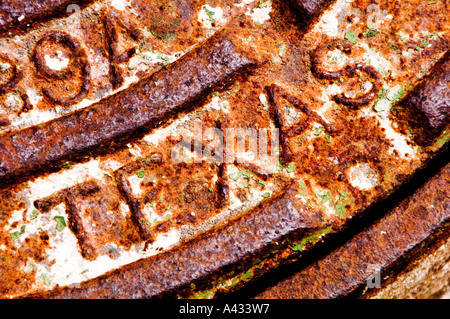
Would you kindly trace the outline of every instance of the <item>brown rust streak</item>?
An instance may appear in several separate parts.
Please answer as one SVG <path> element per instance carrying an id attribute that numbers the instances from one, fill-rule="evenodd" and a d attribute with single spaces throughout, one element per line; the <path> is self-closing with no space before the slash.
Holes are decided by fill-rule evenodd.
<path id="1" fill-rule="evenodd" d="M 169 150 L 168 154 L 163 154 L 160 161 L 139 160 L 119 169 L 115 173 L 120 191 L 126 199 L 132 213 L 133 222 L 138 227 L 142 240 L 153 241 L 161 229 L 174 223 L 178 225 L 185 224 L 198 224 L 205 221 L 223 205 L 224 196 L 228 194 L 226 188 L 224 193 L 220 193 L 220 167 L 216 168 L 213 163 L 195 163 L 191 164 L 181 163 L 173 165 L 170 161 L 170 148 L 166 145 L 158 144 L 160 150 Z M 133 193 L 129 178 L 139 172 L 145 172 L 140 185 L 143 194 L 137 195 Z M 145 206 L 150 204 L 155 213 L 164 220 L 156 222 L 148 219 L 144 211 Z M 219 179 L 215 185 L 211 185 L 211 180 L 216 173 Z M 166 220 L 167 209 L 172 209 L 172 215 Z M 193 210 L 196 216 L 190 215 Z M 214 186 L 216 192 L 212 191 Z"/>
<path id="2" fill-rule="evenodd" d="M 225 161 L 226 155 L 226 133 L 223 138 L 221 162 L 219 160 L 218 169 L 218 174 L 217 172 L 218 180 L 216 185 L 217 201 L 216 208 L 219 209 L 227 206 L 229 199 L 229 186 L 227 176 L 227 165 Z M 223 133 L 224 129 L 222 121 L 215 121 L 216 127 Z"/>

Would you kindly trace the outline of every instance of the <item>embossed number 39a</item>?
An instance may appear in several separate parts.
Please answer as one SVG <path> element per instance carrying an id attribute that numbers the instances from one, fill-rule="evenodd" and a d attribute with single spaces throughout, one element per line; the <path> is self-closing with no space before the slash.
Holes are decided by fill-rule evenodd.
<path id="1" fill-rule="evenodd" d="M 343 77 L 354 77 L 359 72 L 364 73 L 370 77 L 372 85 L 369 91 L 358 95 L 354 97 L 348 97 L 343 93 L 333 96 L 333 98 L 336 102 L 352 108 L 358 108 L 367 104 L 374 100 L 382 85 L 381 74 L 372 67 L 361 63 L 357 63 L 345 66 L 345 67 L 337 71 L 329 71 L 324 68 L 322 58 L 328 52 L 337 49 L 346 54 L 351 54 L 351 45 L 349 41 L 340 39 L 336 39 L 326 44 L 319 46 L 311 55 L 311 71 L 317 78 L 328 80 L 337 80 Z"/>

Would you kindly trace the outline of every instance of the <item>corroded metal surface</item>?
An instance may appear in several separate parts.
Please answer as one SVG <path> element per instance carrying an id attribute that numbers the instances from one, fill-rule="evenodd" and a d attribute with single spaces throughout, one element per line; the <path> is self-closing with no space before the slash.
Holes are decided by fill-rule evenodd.
<path id="1" fill-rule="evenodd" d="M 36 21 L 40 22 L 46 19 L 57 17 L 59 15 L 67 15 L 77 10 L 80 10 L 81 6 L 91 3 L 95 0 L 53 0 L 31 1 L 11 1 L 9 0 L 0 2 L 0 33 L 12 32 L 16 33 L 16 28 L 21 27 Z"/>
<path id="2" fill-rule="evenodd" d="M 230 265 L 234 266 L 238 263 L 244 266 L 246 257 L 254 254 L 263 249 L 267 249 L 267 245 L 295 231 L 313 229 L 319 227 L 324 218 L 319 212 L 313 213 L 296 207 L 292 197 L 296 192 L 288 192 L 262 205 L 253 212 L 229 224 L 219 231 L 205 234 L 193 241 L 184 245 L 182 249 L 177 249 L 146 260 L 142 260 L 77 287 L 58 289 L 43 295 L 35 295 L 30 297 L 61 298 L 147 298 L 162 295 L 174 294 L 176 289 L 208 275 L 217 270 Z"/>
<path id="3" fill-rule="evenodd" d="M 334 250 L 325 257 L 304 268 L 296 274 L 257 295 L 256 298 L 336 298 L 348 296 L 367 295 L 375 293 L 377 288 L 384 286 L 395 277 L 396 271 L 401 268 L 402 264 L 407 264 L 414 259 L 413 255 L 426 250 L 435 238 L 441 241 L 449 236 L 448 227 L 450 220 L 450 202 L 449 198 L 450 166 L 448 163 L 439 173 L 432 177 L 415 193 L 401 202 L 397 207 L 390 211 L 381 219 L 377 221 L 355 236 L 341 247 Z"/>
<path id="4" fill-rule="evenodd" d="M 413 132 L 415 142 L 423 146 L 429 145 L 442 131 L 448 122 L 450 99 L 450 92 L 448 88 L 450 80 L 450 52 L 448 52 L 433 66 L 429 76 L 420 83 L 408 97 L 402 100 L 398 107 L 395 108 L 394 113 L 398 117 L 407 122 L 406 128 L 410 127 Z"/>
<path id="5" fill-rule="evenodd" d="M 448 145 L 448 65 L 449 27 L 447 2 L 405 1 L 401 3 L 359 1 L 199 1 L 98 0 L 64 14 L 44 9 L 50 2 L 43 2 L 43 13 L 36 12 L 34 23 L 0 39 L 0 295 L 5 298 L 22 297 L 211 297 L 233 291 L 282 265 L 302 258 L 302 254 L 332 234 L 341 232 L 353 218 L 364 216 L 373 205 L 387 198 Z M 416 14 L 427 18 L 416 20 Z"/>
<path id="6" fill-rule="evenodd" d="M 235 46 L 230 39 L 222 36 L 217 39 L 212 39 L 198 50 L 193 51 L 176 62 L 126 90 L 83 109 L 38 126 L 34 126 L 7 134 L 2 135 L 0 150 L 1 157 L 0 178 L 6 179 L 31 171 L 42 170 L 52 164 L 71 159 L 75 153 L 83 153 L 126 135 L 130 136 L 141 127 L 154 127 L 164 120 L 168 120 L 174 114 L 193 110 L 193 105 L 199 105 L 201 97 L 208 95 L 212 90 L 231 78 L 237 73 L 241 73 L 257 62 L 236 51 Z M 52 38 L 54 42 L 62 36 L 58 34 L 56 39 Z"/>

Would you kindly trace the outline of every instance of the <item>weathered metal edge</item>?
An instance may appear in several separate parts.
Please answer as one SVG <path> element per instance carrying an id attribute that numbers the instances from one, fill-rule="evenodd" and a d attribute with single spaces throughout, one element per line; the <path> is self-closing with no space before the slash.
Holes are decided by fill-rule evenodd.
<path id="1" fill-rule="evenodd" d="M 41 23 L 53 18 L 57 18 L 70 15 L 78 10 L 87 6 L 94 2 L 94 0 L 61 0 L 57 1 L 53 0 L 42 0 L 40 1 L 27 1 L 26 8 L 23 6 L 17 5 L 17 2 L 13 1 L 9 4 L 2 4 L 0 7 L 0 13 L 4 13 L 6 17 L 3 23 L 0 23 L 0 35 L 3 35 L 7 33 L 17 34 L 30 27 L 30 24 L 35 23 Z"/>
<path id="2" fill-rule="evenodd" d="M 320 258 L 297 268 L 297 272 L 277 282 L 256 294 L 255 299 L 286 299 L 290 298 L 299 299 L 306 299 L 319 298 L 323 299 L 340 298 L 367 298 L 374 294 L 378 289 L 387 285 L 417 257 L 423 253 L 433 251 L 450 236 L 450 198 L 449 194 L 450 168 L 447 150 L 440 155 L 440 159 L 446 163 L 437 174 L 431 177 L 423 184 L 417 185 L 414 193 L 405 198 L 395 207 L 389 210 L 384 216 L 365 228 L 343 244 L 332 250 L 324 253 Z M 433 161 L 430 165 L 437 165 Z"/>
<path id="3" fill-rule="evenodd" d="M 324 215 L 319 211 L 312 214 L 304 208 L 296 206 L 290 197 L 292 193 L 288 190 L 261 204 L 255 209 L 230 222 L 224 227 L 212 230 L 191 241 L 183 243 L 169 251 L 135 262 L 96 278 L 82 283 L 77 287 L 58 287 L 51 291 L 26 296 L 32 298 L 145 298 L 173 296 L 176 290 L 193 282 L 208 278 L 216 271 L 232 266 L 238 268 L 248 266 L 245 260 L 264 252 L 273 243 L 289 235 L 321 227 Z"/>
<path id="4" fill-rule="evenodd" d="M 229 293 L 242 287 L 247 288 L 247 284 L 256 282 L 279 266 L 283 272 L 283 266 L 303 259 L 304 252 L 310 250 L 314 256 L 313 243 L 300 253 L 291 250 L 292 244 L 301 240 L 311 234 L 323 232 L 326 227 L 320 214 L 312 217 L 310 213 L 296 207 L 291 200 L 292 193 L 289 189 L 285 193 L 279 194 L 272 199 L 264 202 L 246 214 L 222 227 L 218 227 L 189 242 L 183 243 L 167 252 L 141 260 L 83 283 L 76 287 L 58 287 L 51 291 L 24 296 L 26 298 L 156 298 L 195 297 L 195 292 L 207 291 L 220 278 L 232 278 L 255 268 L 255 264 L 263 260 L 271 264 L 265 269 L 259 269 L 260 273 L 232 287 L 224 289 L 220 293 Z M 449 218 L 435 222 L 432 218 L 443 212 L 449 214 L 441 206 L 450 204 L 441 201 L 435 208 L 437 214 L 420 221 L 425 229 L 418 241 L 433 237 L 430 234 L 448 223 Z M 311 295 L 308 297 L 327 298 L 343 297 L 365 287 L 368 274 L 363 271 L 363 276 L 352 282 L 352 286 L 339 292 L 333 291 L 328 297 Z M 406 204 L 402 204 L 386 214 L 379 222 L 367 227 L 368 232 L 392 215 L 412 219 L 411 214 L 403 216 L 402 208 Z M 396 253 L 397 259 L 416 248 L 426 246 L 414 245 Z M 448 161 L 448 148 L 436 159 Z M 446 173 L 434 178 L 448 179 L 450 165 L 447 165 Z M 427 168 L 436 166 L 435 158 L 427 167 L 417 174 L 426 173 Z M 435 185 L 428 182 L 419 193 L 425 192 Z M 372 239 L 367 237 L 363 247 L 369 247 Z M 324 237 L 328 243 L 333 235 L 332 231 Z M 431 201 L 434 197 L 426 193 L 426 200 Z M 339 262 L 333 261 L 330 266 L 338 266 Z M 412 195 L 403 201 L 409 201 L 416 195 Z M 347 275 L 347 265 L 341 275 Z M 342 278 L 341 283 L 348 283 L 348 279 Z M 356 219 L 365 214 L 360 213 L 355 215 Z M 296 291 L 290 285 L 287 291 Z M 273 298 L 289 298 L 282 295 Z M 401 219 L 399 225 L 407 224 Z M 376 264 L 367 262 L 363 266 Z M 359 247 L 354 254 L 358 257 Z M 321 260 L 314 259 L 313 265 Z M 385 266 L 391 270 L 391 263 Z M 262 293 L 263 298 L 269 298 Z M 404 191 L 404 187 L 398 191 Z"/>

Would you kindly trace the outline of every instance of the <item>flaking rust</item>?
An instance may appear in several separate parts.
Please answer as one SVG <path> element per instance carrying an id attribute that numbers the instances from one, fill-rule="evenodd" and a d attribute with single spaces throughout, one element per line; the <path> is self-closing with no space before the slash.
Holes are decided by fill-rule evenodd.
<path id="1" fill-rule="evenodd" d="M 47 166 L 57 164 L 64 160 L 69 160 L 78 153 L 86 153 L 99 146 L 132 134 L 140 128 L 148 129 L 156 127 L 160 121 L 170 119 L 174 114 L 192 111 L 194 106 L 201 102 L 201 98 L 230 79 L 256 65 L 256 61 L 237 51 L 234 43 L 225 36 L 219 36 L 217 40 L 212 39 L 202 47 L 136 85 L 123 92 L 101 101 L 89 107 L 46 123 L 1 136 L 1 177 L 7 179 L 31 171 L 43 170 Z M 54 39 L 65 41 L 65 34 L 56 34 Z"/>
<path id="2" fill-rule="evenodd" d="M 448 237 L 449 208 L 448 183 L 449 165 L 447 164 L 437 173 L 424 183 L 422 187 L 400 202 L 398 206 L 388 211 L 385 216 L 363 230 L 347 242 L 333 251 L 328 255 L 314 262 L 292 276 L 259 293 L 256 298 L 308 299 L 315 298 L 340 298 L 348 296 L 367 298 L 376 294 L 378 288 L 384 287 L 394 280 L 395 276 L 409 264 L 419 255 L 434 249 Z"/>
<path id="3" fill-rule="evenodd" d="M 240 288 L 281 266 L 302 258 L 303 254 L 347 227 L 351 218 L 364 216 L 374 204 L 383 201 L 446 147 L 448 124 L 448 18 L 444 14 L 447 3 L 403 3 L 398 7 L 385 0 L 374 6 L 364 1 L 261 1 L 233 3 L 224 0 L 213 3 L 133 1 L 122 4 L 99 0 L 67 17 L 51 12 L 54 18 L 21 31 L 14 42 L 4 38 L 0 60 L 1 127 L 0 144 L 0 239 L 1 297 L 66 298 L 95 298 L 214 297 Z M 417 11 L 428 17 L 419 26 L 412 13 Z M 280 156 L 270 162 L 264 153 Z"/>

